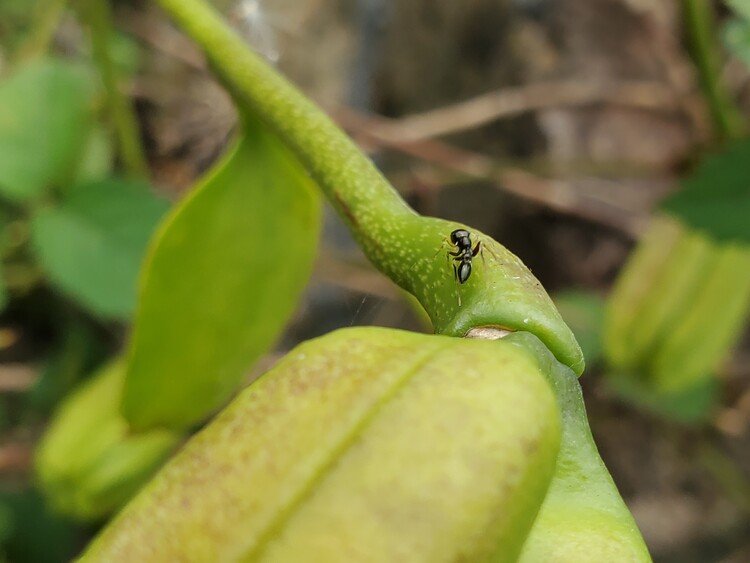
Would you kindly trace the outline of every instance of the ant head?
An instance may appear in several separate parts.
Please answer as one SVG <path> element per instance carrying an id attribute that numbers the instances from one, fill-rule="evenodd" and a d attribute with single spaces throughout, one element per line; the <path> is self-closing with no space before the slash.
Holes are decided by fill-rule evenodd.
<path id="1" fill-rule="evenodd" d="M 457 229 L 452 232 L 450 236 L 452 244 L 455 244 L 461 239 L 470 237 L 469 231 L 462 229 Z"/>

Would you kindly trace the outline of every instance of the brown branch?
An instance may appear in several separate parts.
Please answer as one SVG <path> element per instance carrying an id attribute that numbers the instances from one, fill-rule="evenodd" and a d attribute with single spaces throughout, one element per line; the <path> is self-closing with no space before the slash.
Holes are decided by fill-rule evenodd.
<path id="1" fill-rule="evenodd" d="M 354 136 L 365 151 L 386 147 L 470 177 L 493 180 L 500 189 L 559 211 L 613 227 L 635 237 L 643 230 L 646 220 L 643 214 L 620 203 L 608 200 L 608 196 L 578 195 L 580 183 L 561 180 L 548 180 L 520 170 L 501 168 L 491 157 L 462 149 L 429 138 L 471 128 L 502 117 L 545 108 L 596 103 L 612 103 L 652 109 L 673 109 L 679 105 L 677 94 L 667 86 L 649 82 L 637 82 L 601 85 L 569 80 L 564 82 L 534 84 L 495 92 L 440 109 L 396 120 L 367 115 L 343 107 L 332 113 L 338 122 Z M 193 56 L 194 50 L 179 33 L 150 18 L 132 14 L 134 24 L 127 25 L 128 29 L 151 46 L 195 68 L 205 69 L 203 58 Z M 606 185 L 590 191 L 602 193 L 611 191 L 611 183 Z M 590 189 L 597 182 L 591 178 Z"/>
<path id="2" fill-rule="evenodd" d="M 458 148 L 440 141 L 432 140 L 407 141 L 393 138 L 387 133 L 382 133 L 392 121 L 382 117 L 365 115 L 348 108 L 336 111 L 335 116 L 339 123 L 368 149 L 386 147 L 434 164 L 446 169 L 472 177 L 492 181 L 499 189 L 560 212 L 612 227 L 634 237 L 640 236 L 648 221 L 648 215 L 639 207 L 623 200 L 627 190 L 615 190 L 612 181 L 595 178 L 587 178 L 579 180 L 547 179 L 516 168 L 502 166 L 489 156 Z M 669 180 L 651 180 L 638 187 L 652 198 L 657 194 L 666 192 L 670 184 Z"/>
<path id="3" fill-rule="evenodd" d="M 11 473 L 24 473 L 28 471 L 32 463 L 33 457 L 33 451 L 32 446 L 26 443 L 16 442 L 7 443 L 0 446 L 0 475 L 6 476 Z"/>
<path id="4" fill-rule="evenodd" d="M 373 131 L 382 140 L 409 142 L 451 134 L 479 127 L 500 119 L 545 109 L 601 104 L 616 105 L 648 110 L 679 110 L 684 99 L 672 88 L 660 82 L 635 81 L 618 83 L 597 83 L 581 79 L 563 81 L 534 83 L 517 87 L 505 88 L 423 113 L 410 115 L 388 123 L 379 124 Z"/>
<path id="5" fill-rule="evenodd" d="M 29 366 L 21 364 L 5 364 L 0 367 L 0 393 L 5 392 L 23 392 L 29 390 L 36 382 L 39 375 L 37 370 Z"/>

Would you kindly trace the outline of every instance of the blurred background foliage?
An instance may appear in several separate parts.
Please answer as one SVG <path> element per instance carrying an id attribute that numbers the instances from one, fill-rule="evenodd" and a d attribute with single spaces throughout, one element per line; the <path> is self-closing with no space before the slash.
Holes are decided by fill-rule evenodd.
<path id="1" fill-rule="evenodd" d="M 588 372 L 581 379 L 598 447 L 658 562 L 738 562 L 750 559 L 750 338 L 746 329 L 750 292 L 750 6 L 745 0 L 598 0 L 409 0 L 215 0 L 244 38 L 312 96 L 359 142 L 418 211 L 475 225 L 518 253 L 551 292 L 585 351 Z M 239 118 L 195 47 L 147 1 L 2 0 L 0 15 L 0 546 L 7 561 L 64 561 L 73 556 L 104 521 L 211 412 L 298 342 L 342 326 L 371 324 L 429 331 L 420 310 L 368 265 L 335 215 L 325 208 L 322 239 L 314 264 L 317 204 L 300 175 L 271 142 L 242 140 L 201 180 L 232 140 Z M 119 412 L 122 400 L 130 420 L 166 422 L 172 429 L 132 431 Z M 183 395 L 170 391 L 169 369 L 190 371 Z M 140 303 L 135 313 L 139 270 L 154 233 Z M 195 237 L 194 224 L 215 224 L 214 238 Z M 270 278 L 286 284 L 263 283 L 258 268 L 270 268 Z M 175 335 L 162 348 L 148 334 Z M 299 302 L 295 301 L 312 267 L 314 273 Z M 130 353 L 122 359 L 135 314 Z M 250 122 L 255 139 L 263 139 L 262 129 Z M 273 183 L 277 199 L 262 192 Z M 211 205 L 190 206 L 200 196 Z M 156 231 L 164 217 L 171 229 Z M 213 367 L 222 381 L 205 375 Z"/>

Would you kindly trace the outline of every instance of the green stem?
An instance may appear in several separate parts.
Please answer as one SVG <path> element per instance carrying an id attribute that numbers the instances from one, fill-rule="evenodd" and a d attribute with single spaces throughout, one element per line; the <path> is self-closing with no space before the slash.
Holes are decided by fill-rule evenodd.
<path id="1" fill-rule="evenodd" d="M 475 241 L 481 243 L 482 255 L 477 257 L 471 278 L 459 286 L 447 251 L 453 248 L 448 237 L 452 230 L 467 226 L 415 214 L 372 163 L 332 121 L 290 83 L 254 53 L 205 0 L 157 0 L 160 4 L 205 51 L 214 69 L 234 96 L 237 105 L 251 116 L 257 116 L 277 135 L 306 168 L 349 227 L 372 263 L 396 283 L 416 297 L 429 315 L 436 332 L 463 337 L 473 328 L 490 326 L 535 333 L 563 361 L 580 374 L 583 369 L 583 358 L 575 339 L 539 283 L 520 260 L 500 244 L 475 229 L 471 231 Z"/>
<path id="2" fill-rule="evenodd" d="M 23 42 L 18 48 L 14 55 L 14 63 L 19 64 L 26 60 L 43 55 L 47 52 L 56 30 L 63 15 L 67 4 L 67 0 L 46 0 L 38 5 L 35 11 L 34 22 L 31 30 Z"/>
<path id="3" fill-rule="evenodd" d="M 728 498 L 745 513 L 750 513 L 750 482 L 736 462 L 707 437 L 702 439 L 697 456 L 699 462 L 713 477 Z"/>
<path id="4" fill-rule="evenodd" d="M 161 5 L 204 50 L 214 64 L 214 68 L 237 98 L 252 106 L 267 126 L 282 138 L 309 171 L 339 213 L 348 223 L 359 240 L 366 246 L 377 244 L 372 235 L 376 222 L 381 222 L 384 216 L 414 216 L 413 212 L 371 162 L 331 120 L 291 84 L 248 48 L 245 42 L 226 25 L 219 14 L 203 0 L 158 0 Z"/>
<path id="5" fill-rule="evenodd" d="M 148 166 L 141 140 L 137 118 L 128 98 L 120 91 L 118 72 L 110 54 L 110 43 L 113 29 L 111 9 L 108 0 L 81 0 L 81 12 L 90 29 L 93 55 L 105 89 L 107 103 L 124 168 L 129 176 L 136 178 L 148 178 Z"/>
<path id="6" fill-rule="evenodd" d="M 743 135 L 745 125 L 742 116 L 725 87 L 721 77 L 721 54 L 719 50 L 715 29 L 715 19 L 710 0 L 683 0 L 683 6 L 686 27 L 695 62 L 699 72 L 701 84 L 711 111 L 718 134 L 723 138 L 735 139 Z"/>

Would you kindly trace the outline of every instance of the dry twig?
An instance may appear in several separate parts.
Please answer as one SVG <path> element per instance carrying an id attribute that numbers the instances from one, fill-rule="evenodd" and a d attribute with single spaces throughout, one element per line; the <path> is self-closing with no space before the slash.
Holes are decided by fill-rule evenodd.
<path id="1" fill-rule="evenodd" d="M 579 180 L 547 179 L 516 168 L 502 166 L 489 156 L 458 148 L 436 140 L 403 141 L 381 133 L 391 121 L 386 118 L 365 115 L 347 108 L 334 113 L 339 123 L 367 148 L 387 147 L 426 161 L 461 174 L 494 182 L 498 188 L 522 198 L 545 206 L 560 212 L 609 226 L 636 238 L 643 231 L 648 221 L 648 215 L 623 198 L 629 190 L 615 189 L 612 181 L 595 178 L 587 178 Z M 670 184 L 667 180 L 647 181 L 649 194 L 664 193 Z"/>
<path id="2" fill-rule="evenodd" d="M 365 150 L 386 147 L 470 177 L 493 180 L 500 189 L 563 213 L 576 216 L 615 228 L 635 237 L 642 232 L 647 219 L 640 210 L 631 208 L 611 197 L 611 182 L 601 181 L 597 189 L 597 179 L 588 179 L 588 194 L 580 195 L 580 181 L 548 180 L 521 170 L 500 167 L 491 157 L 458 148 L 430 138 L 439 135 L 470 129 L 497 119 L 540 109 L 601 103 L 617 104 L 650 109 L 679 109 L 679 95 L 667 86 L 653 82 L 632 82 L 617 84 L 597 84 L 569 80 L 553 83 L 539 83 L 494 92 L 450 106 L 396 120 L 366 115 L 344 108 L 335 111 L 334 116 L 341 125 L 352 133 Z M 184 38 L 178 32 L 148 18 L 137 25 L 130 25 L 128 29 L 154 48 L 194 68 L 205 69 L 205 63 L 200 56 L 194 56 L 194 49 L 184 44 Z M 665 182 L 656 181 L 659 192 L 663 193 Z"/>
<path id="3" fill-rule="evenodd" d="M 39 375 L 37 370 L 30 366 L 22 364 L 5 364 L 0 367 L 0 393 L 7 392 L 23 392 L 29 390 L 37 380 Z"/>
<path id="4" fill-rule="evenodd" d="M 395 121 L 378 125 L 372 130 L 381 140 L 409 142 L 451 134 L 476 128 L 497 120 L 539 110 L 597 104 L 619 105 L 638 109 L 670 111 L 680 110 L 681 97 L 670 87 L 662 83 L 650 81 L 636 81 L 617 83 L 599 83 L 578 79 L 567 79 L 563 81 L 533 83 L 516 87 L 505 88 L 423 113 L 406 116 Z"/>
<path id="5" fill-rule="evenodd" d="M 18 442 L 11 442 L 0 446 L 0 475 L 6 475 L 10 473 L 24 473 L 28 471 L 33 459 L 33 450 L 30 444 Z"/>

